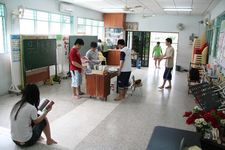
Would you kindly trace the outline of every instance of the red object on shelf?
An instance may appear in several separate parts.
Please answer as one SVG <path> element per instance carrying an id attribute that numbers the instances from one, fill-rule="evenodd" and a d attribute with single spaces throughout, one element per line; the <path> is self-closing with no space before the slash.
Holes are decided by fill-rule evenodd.
<path id="1" fill-rule="evenodd" d="M 202 53 L 204 49 L 208 46 L 207 43 L 206 43 L 202 45 L 200 49 L 201 54 Z"/>
<path id="2" fill-rule="evenodd" d="M 199 48 L 194 48 L 194 54 L 201 54 L 201 49 Z"/>

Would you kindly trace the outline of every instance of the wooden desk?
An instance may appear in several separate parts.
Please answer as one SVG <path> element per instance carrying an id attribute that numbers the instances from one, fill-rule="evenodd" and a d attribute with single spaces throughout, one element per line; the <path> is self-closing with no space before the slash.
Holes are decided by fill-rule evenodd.
<path id="1" fill-rule="evenodd" d="M 119 71 L 114 71 L 116 72 L 110 72 L 102 74 L 86 74 L 86 94 L 93 97 L 99 97 L 105 99 L 103 100 L 107 100 L 107 97 L 110 93 L 110 81 L 113 77 L 117 76 L 118 72 Z"/>

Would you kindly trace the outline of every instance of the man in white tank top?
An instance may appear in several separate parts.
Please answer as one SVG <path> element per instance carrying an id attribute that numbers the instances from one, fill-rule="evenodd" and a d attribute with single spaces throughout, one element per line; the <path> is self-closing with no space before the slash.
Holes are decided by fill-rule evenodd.
<path id="1" fill-rule="evenodd" d="M 131 50 L 126 47 L 125 45 L 125 41 L 123 39 L 119 39 L 121 40 L 118 40 L 118 46 L 120 50 L 121 48 L 120 60 L 120 64 L 118 76 L 118 85 L 119 93 L 118 97 L 113 100 L 118 101 L 119 101 L 125 98 L 126 93 L 129 86 L 129 80 L 131 72 Z"/>

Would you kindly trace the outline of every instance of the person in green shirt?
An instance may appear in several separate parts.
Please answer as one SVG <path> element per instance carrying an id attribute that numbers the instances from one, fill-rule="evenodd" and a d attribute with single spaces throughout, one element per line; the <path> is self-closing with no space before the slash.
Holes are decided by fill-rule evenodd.
<path id="1" fill-rule="evenodd" d="M 160 42 L 157 42 L 157 44 L 154 48 L 152 54 L 153 59 L 154 57 L 155 63 L 155 67 L 157 68 L 160 68 L 160 64 L 162 53 L 162 49 L 160 45 Z M 157 66 L 157 61 L 158 63 L 158 67 Z"/>

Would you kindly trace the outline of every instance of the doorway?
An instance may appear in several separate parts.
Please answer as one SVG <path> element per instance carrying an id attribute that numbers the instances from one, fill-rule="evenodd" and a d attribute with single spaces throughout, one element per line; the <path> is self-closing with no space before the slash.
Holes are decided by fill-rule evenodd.
<path id="1" fill-rule="evenodd" d="M 167 47 L 165 43 L 165 39 L 167 38 L 171 38 L 172 40 L 172 45 L 174 49 L 175 53 L 174 54 L 174 64 L 176 64 L 177 57 L 178 41 L 178 37 L 179 39 L 178 33 L 172 32 L 173 33 L 169 32 L 151 32 L 150 47 L 149 64 L 150 67 L 154 67 L 155 64 L 152 55 L 153 50 L 157 43 L 158 42 L 160 42 L 160 45 L 162 49 L 162 53 L 164 54 L 166 50 L 166 46 Z M 162 60 L 161 65 L 161 66 L 165 66 L 164 65 L 165 60 Z"/>
<path id="2" fill-rule="evenodd" d="M 127 31 L 126 34 L 126 38 L 128 49 L 129 47 L 132 51 L 132 65 L 133 67 L 137 65 L 136 64 L 137 60 L 140 60 L 142 68 L 143 67 L 148 67 L 149 65 L 149 60 L 150 42 L 150 38 L 151 32 L 133 31 Z"/>
<path id="3" fill-rule="evenodd" d="M 165 39 L 169 37 L 170 38 L 172 39 L 172 46 L 173 46 L 175 51 L 174 58 L 174 64 L 176 64 L 177 55 L 178 43 L 178 33 L 176 32 L 154 32 L 136 31 L 126 31 L 126 38 L 128 49 L 129 47 L 132 51 L 132 66 L 134 67 L 136 64 L 136 60 L 139 58 L 141 61 L 141 66 L 144 67 L 154 67 L 154 60 L 152 57 L 153 48 L 155 47 L 157 42 L 159 42 L 161 43 L 162 53 L 164 54 L 166 50 L 166 48 Z M 162 60 L 161 65 L 162 67 L 163 65 L 165 60 Z"/>

